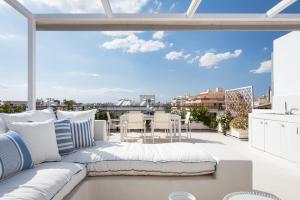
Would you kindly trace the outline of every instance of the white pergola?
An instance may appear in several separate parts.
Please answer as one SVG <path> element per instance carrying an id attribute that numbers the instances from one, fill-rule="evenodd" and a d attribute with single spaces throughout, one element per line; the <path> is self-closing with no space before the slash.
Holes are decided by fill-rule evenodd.
<path id="1" fill-rule="evenodd" d="M 4 0 L 12 7 L 28 19 L 28 108 L 32 110 L 36 110 L 36 31 L 122 31 L 129 30 L 140 31 L 138 30 L 147 31 L 161 30 L 172 31 L 224 31 L 287 31 L 300 30 L 300 14 L 278 14 L 298 0 L 283 0 L 265 13 L 255 14 L 238 14 L 234 13 L 230 14 L 217 13 L 213 14 L 196 14 L 196 10 L 200 5 L 202 0 L 192 0 L 192 1 L 186 13 L 168 14 L 127 14 L 113 13 L 109 0 L 101 0 L 104 10 L 104 14 L 97 13 L 93 14 L 35 14 L 31 12 L 23 5 L 16 0 Z"/>

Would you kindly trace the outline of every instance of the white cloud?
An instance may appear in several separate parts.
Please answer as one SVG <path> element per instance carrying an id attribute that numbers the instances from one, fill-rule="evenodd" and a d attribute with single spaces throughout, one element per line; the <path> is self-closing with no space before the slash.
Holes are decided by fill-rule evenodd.
<path id="1" fill-rule="evenodd" d="M 131 98 L 137 96 L 140 91 L 139 89 L 133 89 L 114 87 L 116 88 L 109 88 L 105 87 L 101 88 L 78 88 L 61 86 L 57 85 L 59 86 L 53 86 L 49 87 L 46 91 L 41 89 L 45 87 L 46 86 L 39 87 L 38 90 L 38 96 L 44 98 L 49 97 L 49 95 L 54 98 L 61 99 L 67 98 L 68 99 L 74 99 L 75 101 L 87 103 L 85 102 L 93 102 L 110 101 L 115 100 L 126 97 L 127 98 Z"/>
<path id="2" fill-rule="evenodd" d="M 241 55 L 242 51 L 241 49 L 238 49 L 233 52 L 216 53 L 212 52 L 208 52 L 204 54 L 204 55 L 200 57 L 199 62 L 200 66 L 206 67 L 207 68 L 211 68 L 216 67 L 216 65 L 225 60 L 226 60 L 239 57 Z"/>
<path id="3" fill-rule="evenodd" d="M 88 78 L 92 77 L 97 78 L 101 77 L 101 75 L 97 73 L 79 72 L 81 71 L 70 71 L 72 72 L 68 72 L 67 71 L 66 76 L 70 75 L 68 76 L 80 77 L 84 77 Z"/>
<path id="4" fill-rule="evenodd" d="M 192 54 L 187 54 L 183 56 L 184 59 L 188 59 L 191 55 Z"/>
<path id="5" fill-rule="evenodd" d="M 172 51 L 170 52 L 165 55 L 165 59 L 170 60 L 178 60 L 184 57 L 183 51 Z"/>
<path id="6" fill-rule="evenodd" d="M 174 43 L 169 43 L 169 47 L 172 48 L 174 45 Z"/>
<path id="7" fill-rule="evenodd" d="M 140 53 L 157 51 L 165 47 L 165 45 L 163 42 L 155 40 L 147 40 L 139 39 L 135 34 L 131 34 L 125 38 L 118 38 L 114 39 L 111 41 L 103 43 L 102 46 L 103 47 L 107 49 L 124 49 L 126 52 L 131 53 Z"/>
<path id="8" fill-rule="evenodd" d="M 158 0 L 154 0 L 154 5 L 156 6 L 155 10 L 158 11 L 160 10 L 162 6 L 162 2 Z"/>
<path id="9" fill-rule="evenodd" d="M 199 60 L 200 56 L 198 55 L 192 58 L 187 61 L 188 64 L 192 64 Z"/>
<path id="10" fill-rule="evenodd" d="M 90 75 L 93 77 L 100 77 L 100 74 L 94 73 Z"/>
<path id="11" fill-rule="evenodd" d="M 154 38 L 152 39 L 156 39 L 159 40 L 163 39 L 164 35 L 165 37 L 165 32 L 163 31 L 158 31 L 154 33 L 152 37 Z"/>
<path id="12" fill-rule="evenodd" d="M 0 39 L 5 40 L 13 39 L 17 37 L 15 34 L 0 34 Z"/>
<path id="13" fill-rule="evenodd" d="M 267 73 L 272 71 L 272 62 L 271 60 L 268 60 L 261 62 L 259 67 L 257 69 L 251 70 L 249 71 L 252 73 L 256 74 Z"/>
<path id="14" fill-rule="evenodd" d="M 172 3 L 169 9 L 169 10 L 173 10 L 175 8 L 176 4 L 177 3 Z"/>
<path id="15" fill-rule="evenodd" d="M 180 50 L 182 51 L 172 51 L 168 53 L 165 55 L 165 59 L 170 60 L 178 60 L 182 59 L 186 60 L 191 57 L 191 54 L 184 54 L 184 50 Z"/>
<path id="16" fill-rule="evenodd" d="M 103 12 L 103 8 L 100 1 L 96 0 L 91 1 L 77 0 L 21 0 L 19 1 L 30 8 L 34 8 L 40 11 L 46 11 L 52 8 L 57 10 L 61 12 L 82 13 L 97 12 Z M 140 12 L 145 5 L 150 1 L 148 0 L 110 0 L 110 2 L 112 9 L 114 13 L 135 13 Z"/>
<path id="17" fill-rule="evenodd" d="M 116 37 L 120 37 L 127 36 L 131 34 L 134 34 L 143 33 L 143 31 L 102 31 L 101 33 L 108 36 Z"/>

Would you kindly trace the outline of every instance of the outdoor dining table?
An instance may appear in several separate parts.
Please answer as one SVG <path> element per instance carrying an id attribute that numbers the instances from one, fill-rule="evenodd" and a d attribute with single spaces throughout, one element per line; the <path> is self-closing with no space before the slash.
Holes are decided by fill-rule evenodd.
<path id="1" fill-rule="evenodd" d="M 177 129 L 178 131 L 179 141 L 181 141 L 181 118 L 180 116 L 175 114 L 171 114 L 171 119 L 175 126 L 174 127 L 174 135 L 175 137 L 177 133 Z M 154 115 L 150 115 L 146 114 L 144 116 L 144 121 L 149 121 L 151 125 L 151 123 L 152 123 L 154 119 Z"/>

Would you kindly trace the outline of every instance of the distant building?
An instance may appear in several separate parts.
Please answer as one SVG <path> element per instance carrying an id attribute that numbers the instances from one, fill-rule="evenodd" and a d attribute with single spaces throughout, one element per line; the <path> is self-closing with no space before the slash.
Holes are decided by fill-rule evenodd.
<path id="1" fill-rule="evenodd" d="M 186 106 L 186 102 L 188 101 L 189 96 L 177 96 L 179 97 L 175 97 L 172 101 L 171 103 L 172 107 L 177 107 L 175 108 L 180 109 Z"/>
<path id="2" fill-rule="evenodd" d="M 271 109 L 272 107 L 272 91 L 270 87 L 267 94 L 268 95 L 264 95 L 260 98 L 255 99 L 254 102 L 254 109 Z"/>
<path id="3" fill-rule="evenodd" d="M 27 101 L 3 101 L 2 104 L 7 103 L 8 103 L 13 107 L 22 106 L 26 107 L 27 105 Z"/>
<path id="4" fill-rule="evenodd" d="M 178 109 L 188 108 L 196 106 L 203 106 L 207 107 L 210 113 L 217 113 L 220 111 L 225 110 L 225 93 L 223 89 L 224 88 L 216 88 L 214 91 L 209 89 L 206 91 L 194 96 L 181 96 L 174 98 L 172 102 L 172 106 L 177 108 Z"/>
<path id="5" fill-rule="evenodd" d="M 51 98 L 46 98 L 45 100 L 43 99 L 37 99 L 36 104 L 38 105 L 36 106 L 51 107 L 56 107 L 61 105 L 61 104 L 60 100 L 58 100 Z"/>
<path id="6" fill-rule="evenodd" d="M 123 98 L 119 100 L 116 104 L 116 106 L 121 106 L 119 107 L 126 106 L 133 106 L 135 104 L 133 100 Z"/>
<path id="7" fill-rule="evenodd" d="M 151 106 L 155 105 L 155 95 L 140 95 L 140 106 L 147 106 L 147 105 Z"/>

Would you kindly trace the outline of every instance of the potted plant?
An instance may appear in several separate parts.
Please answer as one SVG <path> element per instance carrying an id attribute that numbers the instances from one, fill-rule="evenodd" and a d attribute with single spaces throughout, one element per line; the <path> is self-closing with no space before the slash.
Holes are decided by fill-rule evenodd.
<path id="1" fill-rule="evenodd" d="M 230 129 L 230 122 L 232 119 L 231 113 L 229 111 L 225 111 L 224 113 L 218 116 L 216 120 L 217 120 L 218 126 L 218 131 L 223 133 L 225 136 L 227 133 Z"/>
<path id="2" fill-rule="evenodd" d="M 209 112 L 208 111 L 207 107 L 200 105 L 201 106 L 197 106 L 191 109 L 191 128 L 194 129 L 216 129 L 217 125 L 216 118 L 215 116 L 211 116 Z"/>
<path id="3" fill-rule="evenodd" d="M 248 139 L 248 117 L 244 116 L 240 117 L 237 117 L 231 120 L 230 125 L 230 135 L 236 137 L 240 139 Z"/>

